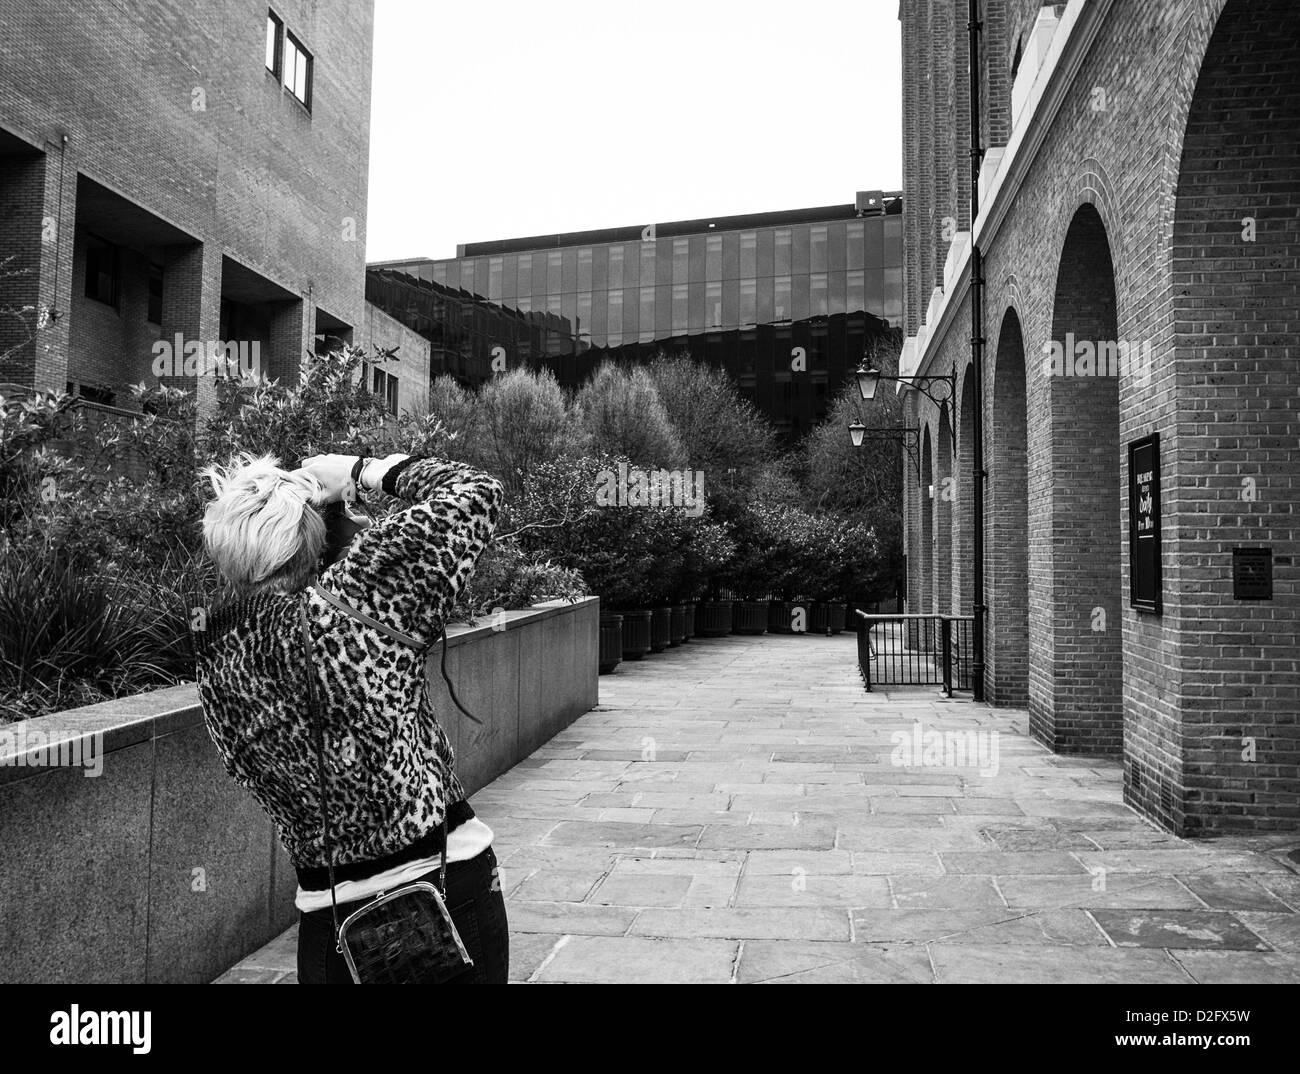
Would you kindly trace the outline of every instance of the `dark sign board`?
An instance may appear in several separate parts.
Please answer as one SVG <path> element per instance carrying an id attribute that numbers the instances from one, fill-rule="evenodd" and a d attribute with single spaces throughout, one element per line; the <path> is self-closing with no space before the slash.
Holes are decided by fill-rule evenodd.
<path id="1" fill-rule="evenodd" d="M 1130 605 L 1138 610 L 1161 613 L 1161 554 L 1159 464 L 1159 442 L 1157 432 L 1129 444 L 1128 452 L 1130 543 Z"/>
<path id="2" fill-rule="evenodd" d="M 1270 547 L 1238 547 L 1233 549 L 1233 598 L 1239 600 L 1273 600 L 1272 571 L 1272 552 Z"/>

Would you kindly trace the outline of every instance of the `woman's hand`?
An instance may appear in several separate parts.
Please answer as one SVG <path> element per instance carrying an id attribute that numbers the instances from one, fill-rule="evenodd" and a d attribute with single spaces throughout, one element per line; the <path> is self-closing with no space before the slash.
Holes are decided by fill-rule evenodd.
<path id="1" fill-rule="evenodd" d="M 322 504 L 326 504 L 355 499 L 355 489 L 350 475 L 358 456 L 337 454 L 323 454 L 309 457 L 301 461 L 301 469 L 313 475 L 322 487 L 323 493 Z"/>

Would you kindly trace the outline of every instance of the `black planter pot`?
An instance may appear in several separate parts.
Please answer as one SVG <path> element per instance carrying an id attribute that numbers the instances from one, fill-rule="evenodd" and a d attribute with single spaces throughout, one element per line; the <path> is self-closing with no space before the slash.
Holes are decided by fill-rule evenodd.
<path id="1" fill-rule="evenodd" d="M 745 635 L 761 635 L 766 632 L 768 621 L 768 601 L 736 601 L 733 619 L 733 633 Z"/>
<path id="2" fill-rule="evenodd" d="M 599 638 L 599 674 L 609 674 L 621 662 L 623 650 L 623 617 L 618 614 L 602 613 L 600 617 Z"/>
<path id="3" fill-rule="evenodd" d="M 683 642 L 687 642 L 695 636 L 695 626 L 696 602 L 689 602 L 682 605 L 684 616 L 684 623 Z"/>
<path id="4" fill-rule="evenodd" d="M 673 647 L 681 645 L 685 639 L 685 607 L 681 605 L 670 606 L 669 646 Z"/>
<path id="5" fill-rule="evenodd" d="M 652 608 L 651 617 L 650 647 L 652 653 L 661 653 L 670 645 L 671 610 L 667 607 Z"/>
<path id="6" fill-rule="evenodd" d="M 770 601 L 768 607 L 768 617 L 767 626 L 768 632 L 778 634 L 790 634 L 807 630 L 807 606 L 805 602 L 791 601 Z M 796 624 L 796 614 L 801 608 L 803 612 L 800 623 Z M 799 630 L 794 629 L 798 624 Z"/>
<path id="7" fill-rule="evenodd" d="M 622 658 L 626 660 L 640 660 L 651 651 L 651 612 L 647 610 L 633 610 L 620 612 L 622 619 Z"/>
<path id="8" fill-rule="evenodd" d="M 840 602 L 830 602 L 816 601 L 811 604 L 809 614 L 809 632 L 830 635 L 838 634 L 842 629 L 842 625 L 845 621 L 845 604 Z"/>
<path id="9" fill-rule="evenodd" d="M 695 634 L 700 637 L 712 638 L 726 636 L 732 632 L 734 601 L 705 601 L 698 602 L 695 620 Z"/>

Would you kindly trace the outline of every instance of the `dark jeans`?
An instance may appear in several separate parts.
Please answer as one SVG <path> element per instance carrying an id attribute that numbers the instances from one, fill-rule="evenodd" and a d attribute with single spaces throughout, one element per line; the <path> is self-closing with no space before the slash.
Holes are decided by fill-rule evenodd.
<path id="1" fill-rule="evenodd" d="M 446 901 L 455 925 L 475 965 L 448 984 L 503 984 L 507 982 L 509 959 L 509 934 L 504 901 L 497 875 L 495 855 L 490 847 L 472 860 L 448 863 Z M 298 959 L 298 979 L 301 984 L 334 983 L 353 983 L 344 956 L 336 951 L 331 908 L 299 914 Z M 354 902 L 339 905 L 339 922 L 362 904 Z M 438 871 L 434 870 L 418 878 L 438 885 Z"/>

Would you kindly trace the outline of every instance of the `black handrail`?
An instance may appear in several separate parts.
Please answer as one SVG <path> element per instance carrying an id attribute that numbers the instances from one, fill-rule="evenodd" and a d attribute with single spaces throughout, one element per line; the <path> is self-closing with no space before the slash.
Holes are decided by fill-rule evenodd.
<path id="1" fill-rule="evenodd" d="M 972 690 L 971 664 L 972 616 L 954 616 L 931 613 L 868 614 L 857 609 L 857 643 L 859 667 L 867 692 L 875 685 L 939 685 L 948 697 L 958 690 Z"/>

